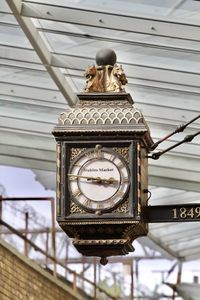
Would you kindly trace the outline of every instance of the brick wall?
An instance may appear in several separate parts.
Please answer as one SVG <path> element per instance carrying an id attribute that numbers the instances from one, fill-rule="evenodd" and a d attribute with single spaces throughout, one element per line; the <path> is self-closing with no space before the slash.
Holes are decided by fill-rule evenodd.
<path id="1" fill-rule="evenodd" d="M 44 270 L 38 265 L 22 255 L 0 238 L 0 300 L 82 300 L 87 299 L 79 295 L 69 287 L 68 287 L 63 283 Z"/>

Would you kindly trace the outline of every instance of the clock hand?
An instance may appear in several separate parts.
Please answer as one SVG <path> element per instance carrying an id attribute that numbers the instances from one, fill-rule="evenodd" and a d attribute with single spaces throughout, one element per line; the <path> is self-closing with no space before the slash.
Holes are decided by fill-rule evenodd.
<path id="1" fill-rule="evenodd" d="M 81 175 L 69 174 L 67 175 L 73 178 L 83 178 L 89 180 L 102 180 L 100 179 L 102 178 L 98 177 L 85 176 Z"/>
<path id="2" fill-rule="evenodd" d="M 101 179 L 101 181 L 104 181 L 105 183 L 112 184 L 120 182 L 112 177 L 111 177 L 107 179 Z"/>
<path id="3" fill-rule="evenodd" d="M 97 183 L 101 183 L 110 184 L 118 183 L 118 180 L 116 180 L 112 177 L 111 177 L 107 179 L 108 178 L 104 178 L 96 177 L 97 178 L 93 177 L 95 178 L 90 178 L 86 179 L 89 181 L 90 180 L 94 181 L 93 180 L 97 182 Z"/>
<path id="4" fill-rule="evenodd" d="M 88 181 L 92 180 L 90 181 L 96 181 L 98 183 L 103 183 L 103 182 L 105 183 L 112 184 L 117 182 L 119 182 L 112 177 L 108 178 L 109 179 L 97 177 L 87 176 L 79 175 L 69 174 L 67 175 L 73 178 L 83 178 L 88 180 Z"/>

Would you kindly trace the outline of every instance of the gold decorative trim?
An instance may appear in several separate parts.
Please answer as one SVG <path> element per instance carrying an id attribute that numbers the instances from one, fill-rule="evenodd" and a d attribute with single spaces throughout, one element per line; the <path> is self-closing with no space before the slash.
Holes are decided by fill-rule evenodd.
<path id="1" fill-rule="evenodd" d="M 71 202 L 70 209 L 70 213 L 73 214 L 85 214 L 86 212 L 86 211 L 77 206 L 74 202 Z"/>
<path id="2" fill-rule="evenodd" d="M 93 92 L 98 92 L 102 93 L 109 92 L 123 92 L 125 91 L 122 86 L 126 84 L 128 81 L 124 72 L 122 65 L 118 65 L 116 64 L 114 65 L 108 65 L 98 66 L 96 67 L 95 65 L 87 67 L 86 71 L 85 72 L 86 80 L 86 84 L 84 88 L 84 92 L 88 93 Z"/>
<path id="3" fill-rule="evenodd" d="M 72 160 L 79 156 L 82 152 L 86 150 L 86 148 L 71 148 L 71 160 Z"/>
<path id="4" fill-rule="evenodd" d="M 138 196 L 137 213 L 137 217 L 140 217 L 141 215 L 141 147 L 140 143 L 137 143 L 137 167 L 138 171 L 137 169 L 138 185 Z"/>
<path id="5" fill-rule="evenodd" d="M 131 241 L 132 241 L 138 237 L 140 236 L 144 236 L 147 235 L 148 231 L 148 226 L 146 226 L 146 224 L 142 222 L 137 223 L 139 224 L 132 225 L 126 228 L 124 232 L 123 231 L 123 236 L 121 237 L 126 238 L 127 238 Z"/>
<path id="6" fill-rule="evenodd" d="M 118 208 L 113 211 L 113 213 L 120 213 L 125 214 L 129 212 L 129 199 L 128 199 L 123 203 L 118 207 Z"/>
<path id="7" fill-rule="evenodd" d="M 119 147 L 121 148 L 117 147 L 113 147 L 112 149 L 119 154 L 128 162 L 129 162 L 129 147 Z"/>
<path id="8" fill-rule="evenodd" d="M 124 129 L 123 126 L 124 125 L 118 126 L 119 124 L 116 125 L 114 125 L 113 124 L 112 129 L 109 125 L 104 127 L 104 129 L 101 128 L 97 126 L 94 129 L 94 125 L 91 125 L 87 127 L 87 133 L 95 133 L 99 132 L 108 133 L 118 132 L 119 133 L 132 133 L 132 136 L 135 135 L 134 137 L 139 137 L 142 135 L 140 134 L 145 134 L 147 131 L 144 125 L 137 125 L 137 129 L 135 125 L 131 126 L 131 124 L 128 129 L 125 125 Z M 76 132 L 77 133 L 84 133 L 86 132 L 85 128 L 81 127 L 73 126 L 75 127 L 69 127 L 66 129 L 67 128 L 58 127 L 55 129 L 54 134 L 60 134 L 65 132 L 72 133 Z M 145 135 L 144 138 L 146 139 Z"/>
<path id="9" fill-rule="evenodd" d="M 57 155 L 56 162 L 56 194 L 56 200 L 57 198 L 56 207 L 57 215 L 60 216 L 61 214 L 61 182 L 61 145 L 58 143 L 57 142 L 56 149 L 57 147 L 56 151 Z"/>
<path id="10" fill-rule="evenodd" d="M 144 125 L 144 120 L 143 116 L 140 111 L 133 106 L 126 107 L 123 102 L 123 106 L 112 105 L 111 107 L 107 105 L 103 107 L 101 101 L 97 107 L 95 103 L 92 107 L 90 101 L 90 105 L 83 107 L 82 105 L 75 108 L 68 109 L 66 112 L 61 113 L 58 121 L 60 125 L 77 126 L 75 127 L 82 125 L 86 126 L 91 125 L 131 125 Z"/>
<path id="11" fill-rule="evenodd" d="M 127 239 L 107 239 L 105 240 L 74 240 L 73 243 L 75 245 L 114 245 L 121 244 L 123 245 L 127 243 Z"/>
<path id="12" fill-rule="evenodd" d="M 101 105 L 101 108 L 106 107 L 133 107 L 131 103 L 127 100 L 114 100 L 110 101 L 109 99 L 104 99 L 103 101 L 101 100 L 96 100 L 92 102 L 92 107 L 100 107 Z M 77 107 L 81 107 L 82 108 L 91 106 L 91 100 L 80 100 L 82 101 L 77 104 Z"/>
<path id="13" fill-rule="evenodd" d="M 77 221 L 67 220 L 63 222 L 59 222 L 58 220 L 59 225 L 60 224 L 64 223 L 66 225 L 87 225 L 91 224 L 96 225 L 101 224 L 99 225 L 114 224 L 137 224 L 140 222 L 138 221 L 129 221 L 123 220 L 125 221 L 103 220 L 100 221 L 96 220 L 88 220 L 90 219 L 82 221 Z"/>

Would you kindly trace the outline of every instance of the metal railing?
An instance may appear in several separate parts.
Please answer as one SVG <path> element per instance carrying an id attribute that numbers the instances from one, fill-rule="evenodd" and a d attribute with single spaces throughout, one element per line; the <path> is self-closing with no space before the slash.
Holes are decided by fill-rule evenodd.
<path id="1" fill-rule="evenodd" d="M 0 224 L 8 229 L 10 233 L 16 235 L 24 241 L 24 255 L 28 256 L 28 246 L 32 247 L 36 251 L 40 253 L 46 257 L 46 263 L 49 259 L 53 265 L 53 275 L 58 278 L 58 273 L 56 272 L 57 266 L 64 268 L 65 272 L 73 275 L 72 286 L 73 290 L 81 289 L 77 284 L 78 279 L 82 281 L 84 286 L 84 282 L 92 286 L 93 292 L 93 299 L 98 299 L 97 297 L 98 293 L 102 293 L 106 295 L 110 299 L 117 300 L 117 298 L 111 295 L 106 291 L 94 282 L 86 278 L 81 274 L 78 273 L 71 269 L 63 263 L 56 258 L 56 233 L 57 229 L 55 227 L 55 209 L 54 198 L 50 197 L 24 197 L 20 198 L 16 197 L 10 198 L 12 197 L 4 197 L 4 198 L 0 196 Z M 6 222 L 2 219 L 3 205 L 3 201 L 49 201 L 51 206 L 51 210 L 52 228 L 47 233 L 51 233 L 52 247 L 52 255 L 48 253 L 48 246 L 46 246 L 46 250 L 44 250 L 30 239 L 26 236 L 32 231 L 28 227 L 28 223 L 29 217 L 28 212 L 25 212 L 25 228 L 23 233 Z M 94 272 L 96 269 L 94 266 Z M 94 275 L 94 280 L 96 277 Z"/>

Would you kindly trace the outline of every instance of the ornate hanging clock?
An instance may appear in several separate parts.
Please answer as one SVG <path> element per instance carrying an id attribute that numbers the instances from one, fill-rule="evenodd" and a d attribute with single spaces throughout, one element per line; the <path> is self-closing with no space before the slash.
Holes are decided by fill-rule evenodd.
<path id="1" fill-rule="evenodd" d="M 121 66 L 116 65 L 116 56 L 113 50 L 105 49 L 99 52 L 96 59 L 98 66 L 89 67 L 86 71 L 86 85 L 83 93 L 77 95 L 79 100 L 75 106 L 68 109 L 60 115 L 58 124 L 54 129 L 53 133 L 57 142 L 57 220 L 62 229 L 72 238 L 74 246 L 84 255 L 101 256 L 101 263 L 106 263 L 106 257 L 113 255 L 124 255 L 134 250 L 132 243 L 135 238 L 147 234 L 148 230 L 147 225 L 142 221 L 141 208 L 147 205 L 147 154 L 153 143 L 146 123 L 140 111 L 134 107 L 132 97 L 124 91 L 123 86 L 128 81 Z"/>

